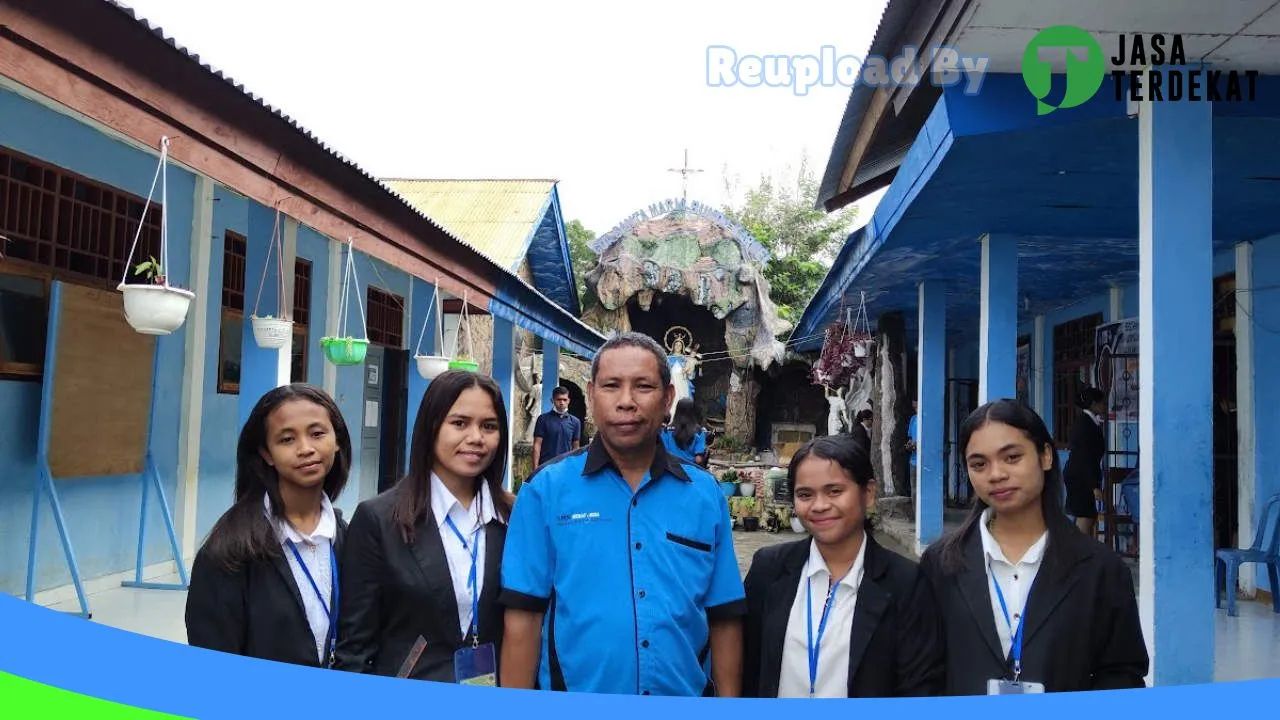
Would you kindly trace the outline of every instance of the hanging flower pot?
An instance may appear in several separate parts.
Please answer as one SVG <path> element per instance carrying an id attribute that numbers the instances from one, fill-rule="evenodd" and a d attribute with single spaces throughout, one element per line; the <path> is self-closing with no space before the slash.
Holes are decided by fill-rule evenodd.
<path id="1" fill-rule="evenodd" d="M 479 362 L 466 358 L 459 358 L 453 360 L 448 363 L 448 370 L 459 370 L 473 372 L 478 372 L 479 368 Z"/>
<path id="2" fill-rule="evenodd" d="M 125 263 L 125 272 L 117 289 L 122 292 L 125 319 L 139 334 L 154 335 L 169 335 L 184 324 L 194 294 L 191 290 L 170 286 L 167 275 L 168 263 L 167 167 L 169 140 L 167 136 L 161 138 L 161 151 L 155 176 L 140 218 L 145 219 L 157 185 L 161 188 L 160 261 L 152 257 L 134 267 L 133 261 L 144 223 L 140 219 L 134 240 Z M 141 283 L 128 283 L 129 268 L 146 281 Z"/>
<path id="3" fill-rule="evenodd" d="M 275 318 L 270 316 L 260 317 L 253 315 L 251 319 L 253 333 L 255 340 L 259 347 L 270 349 L 277 349 L 285 347 L 289 342 L 292 336 L 293 321 L 281 318 Z"/>
<path id="4" fill-rule="evenodd" d="M 250 318 L 255 341 L 258 346 L 265 349 L 280 349 L 286 347 L 292 339 L 293 322 L 289 317 L 285 286 L 283 247 L 283 233 L 280 220 L 281 213 L 277 207 L 272 240 L 268 247 L 268 253 L 263 265 L 263 274 L 255 302 L 254 310 Z M 282 312 L 282 317 L 278 318 L 268 315 L 258 316 L 262 292 L 265 287 L 267 273 L 273 251 L 277 258 L 276 290 L 278 294 L 278 305 Z"/>
<path id="5" fill-rule="evenodd" d="M 352 288 L 360 288 L 355 268 L 353 240 L 348 238 L 346 265 L 344 272 L 347 281 L 344 285 L 340 298 L 338 312 L 340 337 L 322 337 L 320 343 L 326 359 L 336 366 L 349 366 L 362 364 L 366 357 L 369 343 L 363 303 L 357 300 L 355 304 L 359 310 L 364 334 L 359 338 L 346 335 L 348 306 Z"/>
<path id="6" fill-rule="evenodd" d="M 414 357 L 417 369 L 421 377 L 427 380 L 431 380 L 450 369 L 450 358 L 445 355 L 421 354 L 422 341 L 430 318 L 423 318 L 423 325 L 418 341 L 417 351 Z M 437 276 L 433 287 L 432 308 L 436 321 L 436 338 L 443 345 L 442 307 L 440 302 L 439 277 Z"/>
<path id="7" fill-rule="evenodd" d="M 854 356 L 857 358 L 867 358 L 869 355 L 875 343 L 873 338 L 864 335 L 859 337 L 854 340 L 853 345 Z"/>
<path id="8" fill-rule="evenodd" d="M 450 368 L 450 361 L 447 356 L 431 355 L 415 355 L 415 361 L 419 374 L 425 379 L 430 380 L 435 378 Z"/>
<path id="9" fill-rule="evenodd" d="M 350 337 L 341 338 L 335 337 L 323 337 L 320 342 L 326 358 L 335 365 L 342 366 L 357 365 L 363 363 L 366 357 L 369 343 L 368 339 L 358 339 Z"/>
<path id="10" fill-rule="evenodd" d="M 158 284 L 122 284 L 117 287 L 123 293 L 125 317 L 128 323 L 140 334 L 153 335 L 168 335 L 182 326 L 185 321 L 194 293 L 184 289 Z"/>

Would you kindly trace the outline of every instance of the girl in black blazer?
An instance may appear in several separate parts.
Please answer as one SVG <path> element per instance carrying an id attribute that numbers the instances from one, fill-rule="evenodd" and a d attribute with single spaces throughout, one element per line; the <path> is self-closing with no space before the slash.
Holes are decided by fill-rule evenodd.
<path id="1" fill-rule="evenodd" d="M 339 562 L 346 526 L 333 504 L 347 482 L 351 450 L 350 434 L 339 410 L 326 392 L 307 384 L 291 384 L 271 390 L 258 401 L 242 430 L 238 442 L 234 504 L 217 522 L 194 560 L 185 613 L 188 645 L 300 665 L 327 666 L 331 662 L 336 626 L 331 617 L 338 600 Z"/>
<path id="2" fill-rule="evenodd" d="M 866 447 L 854 436 L 843 434 L 815 438 L 794 455 L 788 470 L 797 515 L 813 538 L 764 548 L 756 553 L 744 583 L 748 607 L 744 636 L 743 696 L 750 697 L 873 697 L 937 695 L 942 690 L 944 649 L 936 610 L 928 604 L 932 597 L 919 582 L 916 564 L 876 544 L 866 514 L 875 497 L 872 466 Z"/>
<path id="3" fill-rule="evenodd" d="M 1089 387 L 1081 391 L 1076 402 L 1079 409 L 1070 434 L 1070 453 L 1063 471 L 1067 494 L 1066 511 L 1075 518 L 1077 527 L 1088 537 L 1093 538 L 1097 514 L 1097 502 L 1101 497 L 1103 483 L 1102 462 L 1106 452 L 1106 444 L 1102 424 L 1103 415 L 1106 411 L 1106 395 L 1100 389 Z"/>
<path id="4" fill-rule="evenodd" d="M 1144 687 L 1149 664 L 1130 570 L 1111 549 L 1079 533 L 1068 521 L 1061 505 L 1062 482 L 1055 448 L 1044 422 L 1034 411 L 1016 400 L 996 400 L 977 409 L 961 425 L 958 441 L 975 495 L 974 506 L 963 525 L 926 550 L 920 564 L 941 614 L 946 641 L 946 695 L 1013 694 Z"/>
<path id="5" fill-rule="evenodd" d="M 451 370 L 430 381 L 414 426 L 408 473 L 395 487 L 361 504 L 354 513 L 344 554 L 340 633 L 336 667 L 349 671 L 436 681 L 496 683 L 496 661 L 499 656 L 503 616 L 497 601 L 506 528 L 514 497 L 502 488 L 509 431 L 500 387 L 488 376 Z M 420 637 L 426 646 L 414 647 Z"/>

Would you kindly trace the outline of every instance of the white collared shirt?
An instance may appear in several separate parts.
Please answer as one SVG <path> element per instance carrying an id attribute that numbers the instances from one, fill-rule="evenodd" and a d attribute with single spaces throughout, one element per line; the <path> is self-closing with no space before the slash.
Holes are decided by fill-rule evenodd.
<path id="1" fill-rule="evenodd" d="M 1047 530 L 1027 551 L 1018 563 L 1010 563 L 988 529 L 991 513 L 988 507 L 980 519 L 979 527 L 986 566 L 987 584 L 997 631 L 1005 657 L 1009 656 L 1012 645 L 1012 637 L 1018 626 L 1022 622 L 1027 598 L 1040 567 L 1048 540 Z M 1003 595 L 1009 614 L 1007 622 L 992 580 L 993 573 Z"/>
<path id="2" fill-rule="evenodd" d="M 332 604 L 333 584 L 331 557 L 331 550 L 337 531 L 336 515 L 328 496 L 322 494 L 321 517 L 314 531 L 308 535 L 300 532 L 284 519 L 273 518 L 269 496 L 264 495 L 264 512 L 273 524 L 301 596 L 306 616 L 316 644 L 318 662 L 324 662 L 326 650 L 325 644 L 330 630 L 330 619 L 324 608 Z M 288 544 L 291 539 L 320 593 L 324 597 L 323 604 Z M 336 608 L 329 607 L 329 612 L 334 612 Z"/>
<path id="3" fill-rule="evenodd" d="M 812 619 L 813 635 L 816 644 L 823 611 L 831 581 L 831 574 L 816 544 L 811 539 L 809 556 L 800 580 L 787 625 L 779 681 L 778 697 L 809 697 L 808 622 L 805 615 L 807 609 Z M 864 572 L 866 535 L 850 570 L 834 589 L 834 595 L 826 627 L 822 635 L 818 653 L 818 670 L 815 685 L 815 697 L 848 698 L 848 675 L 851 635 L 858 591 Z"/>
<path id="4" fill-rule="evenodd" d="M 476 530 L 481 528 L 478 536 L 476 590 L 477 596 L 483 592 L 486 549 L 486 533 L 481 529 L 497 517 L 487 485 L 483 483 L 470 511 L 466 510 L 436 474 L 431 474 L 431 505 L 433 516 L 436 520 L 449 565 L 453 589 L 459 613 L 458 619 L 462 635 L 466 637 L 471 629 L 472 597 L 468 581 L 471 565 L 470 545 L 476 537 Z M 445 521 L 450 517 L 468 544 L 465 548 Z"/>

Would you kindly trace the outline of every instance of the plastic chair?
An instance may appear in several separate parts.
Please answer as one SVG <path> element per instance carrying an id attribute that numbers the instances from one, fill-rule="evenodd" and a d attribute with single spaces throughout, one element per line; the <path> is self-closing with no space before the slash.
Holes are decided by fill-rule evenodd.
<path id="1" fill-rule="evenodd" d="M 1255 537 L 1251 547 L 1246 549 L 1223 548 L 1215 551 L 1215 607 L 1221 607 L 1217 586 L 1221 583 L 1227 598 L 1228 615 L 1234 617 L 1238 615 L 1236 603 L 1236 590 L 1240 566 L 1247 563 L 1266 564 L 1272 597 L 1273 612 L 1280 614 L 1280 493 L 1268 498 L 1259 516 Z"/>

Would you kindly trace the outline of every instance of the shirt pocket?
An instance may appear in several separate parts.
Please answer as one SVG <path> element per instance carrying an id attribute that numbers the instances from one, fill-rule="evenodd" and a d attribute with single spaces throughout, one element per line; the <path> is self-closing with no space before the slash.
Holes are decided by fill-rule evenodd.
<path id="1" fill-rule="evenodd" d="M 665 534 L 666 540 L 675 544 L 691 550 L 709 555 L 713 549 L 713 545 L 705 540 L 692 533 L 667 531 Z"/>

